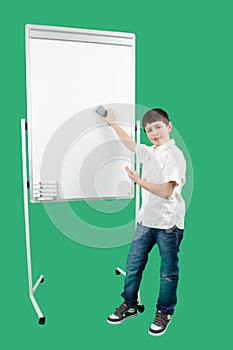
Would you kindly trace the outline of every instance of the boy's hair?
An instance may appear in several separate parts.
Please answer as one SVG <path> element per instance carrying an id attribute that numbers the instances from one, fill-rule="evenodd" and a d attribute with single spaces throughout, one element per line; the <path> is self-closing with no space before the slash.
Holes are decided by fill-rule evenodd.
<path id="1" fill-rule="evenodd" d="M 167 125 L 169 124 L 170 120 L 168 116 L 167 112 L 159 108 L 155 108 L 150 110 L 143 116 L 142 122 L 142 126 L 144 131 L 147 124 L 149 124 L 153 122 L 161 121 L 165 123 Z"/>

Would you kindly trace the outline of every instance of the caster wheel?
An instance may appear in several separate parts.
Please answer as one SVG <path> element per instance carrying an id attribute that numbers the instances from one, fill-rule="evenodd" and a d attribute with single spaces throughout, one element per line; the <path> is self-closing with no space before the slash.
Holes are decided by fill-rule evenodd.
<path id="1" fill-rule="evenodd" d="M 45 323 L 45 319 L 46 321 L 45 317 L 42 317 L 40 318 L 38 323 L 41 325 L 44 325 Z"/>
<path id="2" fill-rule="evenodd" d="M 116 275 L 120 275 L 120 272 L 117 268 L 115 271 Z"/>
<path id="3" fill-rule="evenodd" d="M 145 306 L 143 305 L 138 305 L 138 311 L 141 313 L 143 313 L 145 309 Z"/>

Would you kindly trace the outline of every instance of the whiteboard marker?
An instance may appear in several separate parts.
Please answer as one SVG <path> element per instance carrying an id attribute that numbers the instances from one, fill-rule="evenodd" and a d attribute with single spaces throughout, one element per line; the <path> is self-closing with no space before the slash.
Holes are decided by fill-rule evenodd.
<path id="1" fill-rule="evenodd" d="M 52 197 L 41 197 L 36 199 L 39 201 L 46 201 L 53 200 L 56 198 Z"/>

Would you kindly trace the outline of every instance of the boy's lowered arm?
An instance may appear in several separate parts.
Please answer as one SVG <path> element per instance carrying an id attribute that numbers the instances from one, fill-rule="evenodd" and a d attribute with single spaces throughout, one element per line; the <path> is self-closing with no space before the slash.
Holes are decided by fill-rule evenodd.
<path id="1" fill-rule="evenodd" d="M 128 149 L 134 152 L 135 150 L 136 143 L 133 140 L 116 122 L 114 113 L 110 108 L 106 117 L 102 118 L 101 119 L 107 123 L 111 126 L 112 126 L 120 140 Z"/>
<path id="2" fill-rule="evenodd" d="M 151 183 L 141 179 L 139 179 L 138 183 L 139 185 L 153 194 L 154 194 L 162 198 L 168 199 L 172 194 L 175 186 L 176 186 L 176 182 L 175 181 L 171 181 L 166 183 L 161 184 Z"/>
<path id="3" fill-rule="evenodd" d="M 158 196 L 162 198 L 168 199 L 172 194 L 175 186 L 176 186 L 176 182 L 175 181 L 171 181 L 166 183 L 159 184 L 148 182 L 140 178 L 140 176 L 138 172 L 134 170 L 130 170 L 126 165 L 125 171 L 126 170 L 129 177 L 132 180 L 137 184 L 146 190 L 147 190 L 153 194 Z"/>

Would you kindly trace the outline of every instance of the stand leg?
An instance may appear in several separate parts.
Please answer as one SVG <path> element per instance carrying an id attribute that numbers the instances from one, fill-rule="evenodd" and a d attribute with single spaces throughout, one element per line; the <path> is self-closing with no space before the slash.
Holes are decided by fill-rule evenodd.
<path id="1" fill-rule="evenodd" d="M 24 202 L 24 215 L 25 223 L 26 245 L 27 259 L 28 279 L 29 295 L 34 308 L 39 318 L 39 324 L 45 324 L 45 318 L 41 311 L 35 298 L 34 293 L 39 285 L 44 279 L 43 275 L 40 276 L 34 286 L 32 286 L 32 272 L 31 257 L 30 238 L 29 215 L 28 200 L 27 177 L 27 172 L 26 149 L 26 140 L 25 125 L 26 127 L 25 119 L 21 119 L 21 124 L 22 146 L 22 156 L 23 176 L 23 180 Z"/>
<path id="2" fill-rule="evenodd" d="M 145 308 L 145 306 L 141 304 L 141 302 L 140 289 L 138 292 L 138 310 L 140 313 L 144 312 Z M 123 274 L 121 275 L 126 276 L 126 272 L 121 269 L 122 268 L 117 267 L 115 271 L 116 275 L 118 275 Z"/>
<path id="3" fill-rule="evenodd" d="M 140 186 L 138 185 L 136 185 L 135 192 L 135 228 L 136 230 L 137 222 L 137 218 L 139 213 L 140 205 Z M 136 124 L 136 132 L 137 138 L 136 136 L 137 143 L 140 143 L 140 121 L 137 121 Z M 138 173 L 140 172 L 140 168 L 139 164 L 136 158 L 136 169 L 135 169 Z"/>

